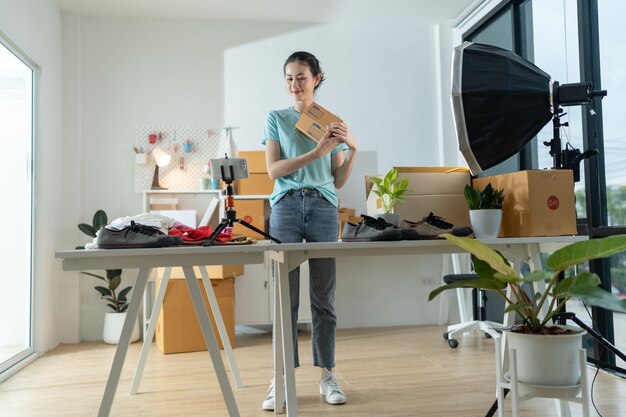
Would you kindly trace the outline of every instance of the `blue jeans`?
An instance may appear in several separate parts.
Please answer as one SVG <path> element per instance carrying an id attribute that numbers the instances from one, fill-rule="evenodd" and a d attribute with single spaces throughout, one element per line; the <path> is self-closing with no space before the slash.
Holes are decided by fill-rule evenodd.
<path id="1" fill-rule="evenodd" d="M 284 243 L 317 242 L 330 242 L 338 240 L 338 208 L 323 198 L 316 189 L 304 188 L 297 190 L 291 190 L 278 202 L 272 208 L 270 222 L 270 234 Z M 314 366 L 332 369 L 335 365 L 336 316 L 334 306 L 336 282 L 336 266 L 334 257 L 322 259 L 309 259 L 310 278 L 309 282 L 312 319 L 312 349 Z M 300 267 L 289 272 L 289 281 L 294 354 L 294 366 L 299 367 L 299 360 L 297 338 L 297 327 L 300 285 Z"/>

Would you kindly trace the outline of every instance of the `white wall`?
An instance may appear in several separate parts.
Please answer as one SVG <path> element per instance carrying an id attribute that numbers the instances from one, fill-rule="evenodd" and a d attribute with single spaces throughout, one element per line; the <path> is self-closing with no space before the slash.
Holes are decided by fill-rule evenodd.
<path id="1" fill-rule="evenodd" d="M 35 261 L 34 268 L 35 290 L 34 296 L 35 312 L 35 333 L 38 337 L 34 342 L 36 350 L 43 352 L 57 345 L 62 337 L 58 321 L 65 302 L 72 302 L 76 295 L 72 290 L 65 292 L 70 276 L 61 272 L 60 262 L 54 258 L 54 252 L 66 246 L 68 230 L 67 211 L 76 205 L 76 190 L 71 190 L 72 182 L 65 179 L 76 176 L 75 166 L 63 167 L 72 161 L 65 160 L 62 130 L 62 67 L 61 16 L 51 0 L 0 0 L 0 30 L 30 58 L 40 66 L 39 97 L 37 111 L 39 116 L 35 149 L 36 154 L 35 201 L 37 238 L 35 245 Z"/>
<path id="2" fill-rule="evenodd" d="M 441 73 L 442 59 L 438 51 L 441 36 L 448 42 L 446 26 L 403 20 L 401 24 L 388 22 L 357 25 L 318 25 L 230 48 L 225 53 L 225 123 L 240 127 L 235 133 L 239 149 L 260 150 L 265 117 L 268 111 L 293 105 L 283 82 L 283 65 L 286 58 L 295 50 L 308 50 L 318 57 L 327 79 L 315 95 L 318 102 L 344 119 L 360 142 L 356 166 L 347 185 L 339 191 L 342 205 L 355 208 L 358 214 L 365 213 L 364 174 L 383 174 L 393 166 L 439 166 L 452 160 L 457 165 L 456 151 L 443 143 L 441 125 L 446 103 L 442 101 Z M 352 327 L 434 323 L 438 321 L 439 303 L 426 303 L 428 292 L 441 281 L 443 259 L 437 255 L 418 259 L 406 257 L 384 258 L 338 258 L 337 308 L 340 327 Z"/>
<path id="3" fill-rule="evenodd" d="M 282 82 L 282 65 L 287 55 L 297 49 L 311 50 L 319 56 L 328 78 L 319 95 L 319 101 L 337 113 L 349 123 L 360 142 L 360 155 L 352 178 L 340 194 L 343 204 L 365 212 L 363 175 L 384 172 L 393 165 L 442 165 L 446 149 L 440 144 L 442 111 L 437 49 L 440 29 L 431 23 L 391 23 L 306 26 L 288 23 L 219 22 L 93 17 L 67 15 L 63 20 L 66 127 L 66 151 L 79 175 L 67 179 L 81 196 L 76 206 L 68 207 L 73 240 L 69 247 L 86 242 L 86 237 L 74 228 L 77 223 L 90 221 L 95 209 L 105 209 L 111 219 L 141 212 L 141 195 L 134 192 L 133 140 L 136 126 L 148 124 L 177 125 L 215 125 L 228 124 L 241 127 L 233 133 L 239 149 L 262 149 L 259 141 L 267 111 L 291 105 Z M 103 312 L 107 310 L 93 289 L 94 281 L 87 277 L 80 279 L 80 304 L 67 308 L 68 328 L 80 327 L 80 340 L 101 339 Z M 417 286 L 441 277 L 440 259 L 435 259 L 430 267 L 419 268 Z M 409 315 L 411 322 L 432 318 L 433 306 L 421 306 Z M 415 262 L 398 261 L 392 264 L 402 275 L 416 272 Z M 368 278 L 362 285 L 375 287 L 379 278 L 364 267 L 354 274 Z M 384 321 L 406 320 L 393 309 Z M 127 280 L 136 271 L 124 271 Z M 73 330 L 68 330 L 68 340 L 73 340 Z"/>

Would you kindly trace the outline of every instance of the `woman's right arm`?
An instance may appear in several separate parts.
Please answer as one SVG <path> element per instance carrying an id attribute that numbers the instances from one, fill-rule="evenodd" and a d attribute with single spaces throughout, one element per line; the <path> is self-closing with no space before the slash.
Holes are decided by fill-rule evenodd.
<path id="1" fill-rule="evenodd" d="M 286 176 L 296 171 L 304 166 L 329 153 L 338 145 L 337 139 L 328 137 L 329 133 L 321 139 L 316 148 L 308 152 L 289 159 L 282 159 L 280 152 L 280 141 L 268 139 L 266 143 L 266 163 L 269 177 L 273 180 L 277 178 Z"/>

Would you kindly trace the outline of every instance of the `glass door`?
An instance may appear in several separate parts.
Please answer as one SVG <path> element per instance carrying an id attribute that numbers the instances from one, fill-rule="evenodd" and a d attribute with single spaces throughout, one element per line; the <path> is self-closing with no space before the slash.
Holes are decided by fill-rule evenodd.
<path id="1" fill-rule="evenodd" d="M 0 364 L 0 380 L 4 372 L 33 353 L 32 275 L 33 197 L 33 166 L 34 110 L 34 91 L 35 65 L 30 61 L 0 33 L 0 142 L 3 156 L 0 160 L 0 178 L 3 178 L 3 202 L 0 206 L 0 218 L 4 219 L 4 224 L 12 226 L 14 233 L 10 233 L 10 244 L 4 244 L 0 253 L 0 262 L 3 270 L 0 276 Z"/>

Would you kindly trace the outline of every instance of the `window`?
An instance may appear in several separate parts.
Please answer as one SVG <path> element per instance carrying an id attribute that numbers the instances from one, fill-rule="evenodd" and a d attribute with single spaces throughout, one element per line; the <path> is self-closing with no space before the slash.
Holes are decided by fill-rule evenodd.
<path id="1" fill-rule="evenodd" d="M 11 234 L 11 245 L 4 245 L 0 254 L 0 261 L 3 266 L 3 272 L 0 276 L 0 330 L 0 376 L 8 369 L 33 353 L 32 296 L 33 175 L 34 97 L 36 66 L 26 58 L 0 33 L 0 137 L 2 141 L 3 156 L 0 160 L 0 176 L 11 181 L 3 181 L 3 202 L 0 206 L 0 217 L 11 223 L 20 232 Z"/>

